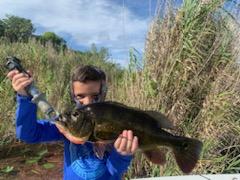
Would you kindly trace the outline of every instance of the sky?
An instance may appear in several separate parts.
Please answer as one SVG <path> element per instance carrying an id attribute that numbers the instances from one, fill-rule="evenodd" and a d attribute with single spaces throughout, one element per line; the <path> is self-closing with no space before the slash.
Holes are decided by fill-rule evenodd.
<path id="1" fill-rule="evenodd" d="M 103 47 L 108 48 L 111 61 L 126 66 L 129 61 L 129 49 L 134 48 L 141 54 L 137 56 L 141 57 L 144 51 L 144 45 L 149 25 L 153 17 L 154 17 L 157 5 L 163 5 L 167 0 L 0 0 L 0 19 L 6 18 L 6 14 L 14 15 L 29 19 L 31 20 L 36 30 L 35 34 L 39 35 L 49 31 L 53 32 L 65 39 L 69 48 L 82 51 L 89 50 L 93 42 L 98 48 Z M 227 1 L 228 3 L 225 7 L 228 9 L 238 4 L 240 0 L 235 0 L 233 1 Z M 177 8 L 182 2 L 182 0 L 173 0 Z M 239 8 L 235 13 L 239 15 Z"/>
<path id="2" fill-rule="evenodd" d="M 143 53 L 145 40 L 149 24 L 155 13 L 156 5 L 159 0 L 76 0 L 0 0 L 0 19 L 6 18 L 6 14 L 14 15 L 29 19 L 31 20 L 36 30 L 34 34 L 42 34 L 45 32 L 50 31 L 55 33 L 63 38 L 67 41 L 67 44 L 71 49 L 84 51 L 89 49 L 93 43 L 98 47 L 104 47 L 109 48 L 110 60 L 125 66 L 129 63 L 129 49 L 133 47 L 141 54 Z"/>

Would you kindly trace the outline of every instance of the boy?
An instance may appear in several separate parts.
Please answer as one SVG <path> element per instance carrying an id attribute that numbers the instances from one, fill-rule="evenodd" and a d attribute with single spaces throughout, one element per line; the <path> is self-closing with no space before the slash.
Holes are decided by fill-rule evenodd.
<path id="1" fill-rule="evenodd" d="M 103 180 L 112 179 L 121 179 L 122 174 L 127 170 L 133 155 L 138 147 L 138 138 L 134 136 L 131 130 L 125 130 L 119 135 L 110 151 L 106 152 L 102 158 L 97 158 L 94 152 L 92 144 L 87 142 L 82 144 L 81 140 L 73 136 L 60 127 L 45 120 L 37 120 L 36 114 L 37 110 L 36 105 L 31 102 L 31 97 L 29 97 L 24 88 L 34 80 L 23 73 L 19 73 L 17 70 L 13 70 L 6 75 L 11 79 L 13 88 L 17 93 L 16 127 L 16 134 L 18 138 L 28 143 L 34 143 L 54 141 L 60 140 L 64 141 L 64 179 L 105 179 Z M 72 74 L 71 83 L 71 90 L 72 98 L 76 101 L 77 107 L 104 100 L 106 94 L 105 87 L 106 77 L 104 72 L 97 68 L 92 66 L 78 66 Z"/>

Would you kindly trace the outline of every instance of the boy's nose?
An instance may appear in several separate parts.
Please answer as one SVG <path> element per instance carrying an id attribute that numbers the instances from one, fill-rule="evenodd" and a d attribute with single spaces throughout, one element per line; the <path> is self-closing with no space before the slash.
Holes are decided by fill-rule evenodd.
<path id="1" fill-rule="evenodd" d="M 88 96 L 87 96 L 83 99 L 82 104 L 87 105 L 93 103 L 93 98 Z"/>

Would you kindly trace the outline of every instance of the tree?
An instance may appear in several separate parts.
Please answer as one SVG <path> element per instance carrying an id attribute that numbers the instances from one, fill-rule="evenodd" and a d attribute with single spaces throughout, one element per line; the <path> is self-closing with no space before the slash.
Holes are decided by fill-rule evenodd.
<path id="1" fill-rule="evenodd" d="M 26 42 L 35 30 L 32 23 L 31 24 L 31 20 L 23 18 L 21 18 L 17 16 L 10 15 L 6 15 L 7 18 L 2 20 L 2 21 L 4 25 L 4 34 L 6 38 L 10 40 L 10 42 L 12 42 L 21 41 Z"/>
<path id="2" fill-rule="evenodd" d="M 62 38 L 57 35 L 53 32 L 46 32 L 41 36 L 40 40 L 42 44 L 46 45 L 47 41 L 48 42 L 52 43 L 54 47 L 58 49 L 58 48 L 63 47 L 61 48 L 66 48 L 66 41 Z"/>

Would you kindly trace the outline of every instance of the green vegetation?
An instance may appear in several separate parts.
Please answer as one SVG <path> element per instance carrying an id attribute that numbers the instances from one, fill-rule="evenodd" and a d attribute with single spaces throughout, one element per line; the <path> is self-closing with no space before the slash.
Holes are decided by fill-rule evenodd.
<path id="1" fill-rule="evenodd" d="M 48 44 L 46 43 L 51 43 L 55 49 L 67 48 L 66 47 L 66 41 L 62 38 L 56 35 L 55 33 L 51 32 L 46 32 L 41 36 L 40 37 L 40 42 L 44 45 Z"/>
<path id="2" fill-rule="evenodd" d="M 29 19 L 21 18 L 20 17 L 7 15 L 7 18 L 0 21 L 0 37 L 3 36 L 8 40 L 11 42 L 21 41 L 26 42 L 28 39 L 32 34 L 35 31 L 31 22 Z"/>
<path id="3" fill-rule="evenodd" d="M 165 6 L 166 12 L 164 17 L 157 15 L 151 25 L 147 36 L 145 53 L 143 65 L 137 57 L 133 48 L 130 52 L 131 63 L 128 68 L 123 70 L 118 66 L 107 61 L 108 53 L 104 47 L 98 51 L 94 45 L 88 52 L 80 52 L 67 49 L 56 50 L 55 46 L 47 43 L 44 47 L 41 42 L 32 39 L 28 43 L 18 42 L 11 43 L 7 40 L 0 41 L 0 64 L 4 64 L 5 57 L 12 54 L 23 60 L 23 64 L 33 71 L 34 77 L 39 88 L 46 93 L 48 99 L 56 108 L 61 110 L 70 105 L 69 90 L 69 74 L 76 64 L 93 64 L 104 69 L 108 73 L 109 89 L 108 99 L 118 101 L 128 105 L 144 109 L 158 110 L 167 115 L 177 128 L 174 132 L 179 135 L 184 135 L 201 139 L 204 144 L 203 151 L 198 166 L 194 169 L 194 173 L 240 173 L 240 167 L 240 88 L 240 68 L 237 62 L 239 55 L 239 26 L 233 18 L 221 8 L 224 2 L 219 0 L 207 1 L 185 0 L 182 7 L 176 12 L 169 6 Z M 15 109 L 14 94 L 7 79 L 5 70 L 0 68 L 0 97 L 1 101 L 0 106 L 0 147 L 14 140 L 14 131 L 13 121 Z M 125 178 L 171 175 L 181 175 L 172 156 L 168 152 L 166 165 L 159 167 L 148 162 L 141 154 L 137 154 L 128 173 Z M 3 171 L 12 170 L 10 166 Z M 0 35 L 2 33 L 0 21 Z"/>
<path id="4" fill-rule="evenodd" d="M 33 38 L 35 39 L 45 46 L 46 46 L 47 43 L 53 44 L 52 45 L 55 49 L 59 50 L 67 48 L 66 41 L 62 38 L 57 35 L 53 32 L 46 32 L 42 34 L 44 35 L 34 35 L 35 29 L 31 21 L 31 20 L 11 15 L 6 15 L 5 19 L 0 20 L 0 37 L 4 40 L 6 40 L 12 43 L 15 42 L 28 42 L 28 40 Z"/>

